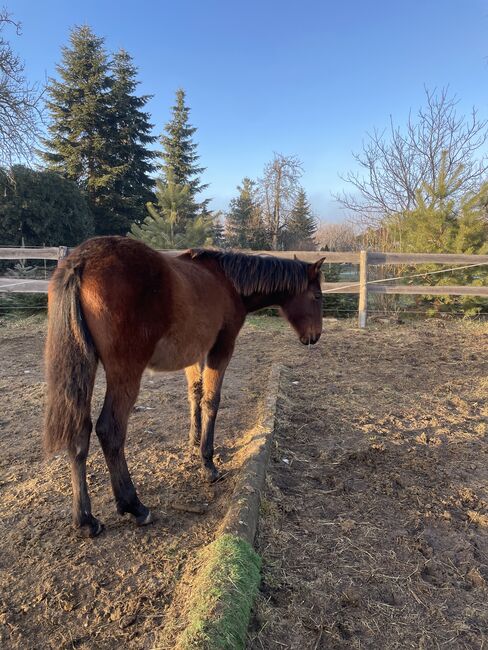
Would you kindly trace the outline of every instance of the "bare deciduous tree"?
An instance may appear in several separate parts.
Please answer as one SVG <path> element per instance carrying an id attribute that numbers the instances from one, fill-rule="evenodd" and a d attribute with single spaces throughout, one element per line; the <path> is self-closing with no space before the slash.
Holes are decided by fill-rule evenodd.
<path id="1" fill-rule="evenodd" d="M 352 193 L 345 192 L 335 197 L 342 205 L 352 213 L 355 221 L 369 227 L 378 227 L 385 217 L 393 216 L 417 207 L 417 193 L 425 183 L 435 188 L 443 158 L 446 155 L 448 177 L 460 169 L 459 185 L 454 191 L 459 195 L 478 189 L 488 170 L 488 158 L 474 156 L 488 139 L 488 120 L 480 120 L 474 108 L 468 118 L 457 113 L 456 108 L 458 101 L 455 97 L 450 97 L 446 88 L 439 93 L 425 89 L 427 104 L 417 112 L 416 120 L 411 114 L 404 129 L 396 126 L 391 116 L 389 128 L 382 131 L 374 131 L 363 145 L 362 151 L 353 155 L 362 172 L 350 172 L 341 178 L 354 187 Z"/>
<path id="2" fill-rule="evenodd" d="M 345 223 L 322 223 L 318 228 L 315 234 L 315 239 L 318 244 L 320 249 L 327 249 L 331 251 L 352 251 L 361 249 L 361 243 L 358 230 L 353 224 Z"/>
<path id="3" fill-rule="evenodd" d="M 266 164 L 263 174 L 263 178 L 259 180 L 261 199 L 266 222 L 271 236 L 272 250 L 278 250 L 280 235 L 286 223 L 287 219 L 291 211 L 300 187 L 299 182 L 303 172 L 302 163 L 295 155 L 287 156 L 274 152 L 273 160 Z"/>
<path id="4" fill-rule="evenodd" d="M 10 44 L 4 36 L 4 29 L 9 26 L 15 28 L 16 34 L 20 35 L 20 24 L 14 21 L 5 9 L 0 11 L 0 165 L 8 167 L 15 162 L 28 162 L 32 157 L 37 140 L 41 115 L 40 106 L 41 93 L 38 86 L 27 81 L 24 72 L 24 64 L 12 49 Z"/>

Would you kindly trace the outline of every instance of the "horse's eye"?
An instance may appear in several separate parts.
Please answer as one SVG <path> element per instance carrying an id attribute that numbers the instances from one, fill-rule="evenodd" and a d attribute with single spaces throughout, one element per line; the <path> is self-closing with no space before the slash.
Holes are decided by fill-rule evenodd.
<path id="1" fill-rule="evenodd" d="M 319 300 L 323 299 L 322 298 L 322 294 L 315 294 L 314 297 L 314 299 Z"/>

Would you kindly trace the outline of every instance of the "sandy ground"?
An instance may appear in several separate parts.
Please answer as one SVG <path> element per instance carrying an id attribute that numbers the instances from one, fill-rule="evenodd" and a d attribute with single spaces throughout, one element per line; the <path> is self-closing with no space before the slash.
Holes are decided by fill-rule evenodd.
<path id="1" fill-rule="evenodd" d="M 248 641 L 248 649 L 375 649 L 488 648 L 488 324 L 434 321 L 409 325 L 380 325 L 361 332 L 343 323 L 329 324 L 320 342 L 309 355 L 297 354 L 284 333 L 274 337 L 287 366 L 282 382 L 275 446 L 268 476 L 257 547 L 264 559 L 263 583 Z"/>
<path id="2" fill-rule="evenodd" d="M 88 470 L 93 511 L 105 524 L 106 530 L 97 540 L 80 540 L 71 529 L 70 514 L 71 490 L 67 460 L 63 455 L 48 463 L 41 459 L 40 440 L 44 394 L 42 362 L 45 325 L 35 321 L 21 327 L 0 327 L 0 647 L 21 649 L 80 648 L 87 650 L 118 648 L 151 648 L 155 637 L 166 625 L 174 590 L 188 558 L 197 549 L 211 540 L 226 508 L 240 462 L 239 444 L 246 430 L 253 426 L 265 389 L 274 349 L 271 333 L 261 339 L 250 325 L 242 333 L 226 377 L 216 433 L 217 464 L 227 473 L 225 479 L 211 487 L 201 484 L 198 462 L 187 454 L 187 429 L 189 421 L 184 373 L 145 375 L 138 400 L 130 421 L 127 449 L 128 464 L 141 497 L 157 516 L 156 524 L 138 530 L 128 518 L 120 518 L 115 511 L 106 467 L 97 439 L 93 435 Z M 93 413 L 100 411 L 105 381 L 100 371 L 97 381 Z M 204 515 L 172 509 L 173 504 L 208 509 Z"/>
<path id="3" fill-rule="evenodd" d="M 0 647 L 21 649 L 58 648 L 152 648 L 155 637 L 175 626 L 182 589 L 174 599 L 175 588 L 193 552 L 211 539 L 222 518 L 238 470 L 244 433 L 255 424 L 272 361 L 285 363 L 278 406 L 278 424 L 258 536 L 258 549 L 264 559 L 263 582 L 249 636 L 249 649 L 386 648 L 486 648 L 488 629 L 488 446 L 488 326 L 438 321 L 406 325 L 382 324 L 361 332 L 347 322 L 327 322 L 322 340 L 308 351 L 280 319 L 255 319 L 244 329 L 226 378 L 216 440 L 219 463 L 227 473 L 226 479 L 212 487 L 201 486 L 197 462 L 186 453 L 188 419 L 183 375 L 146 375 L 129 429 L 128 460 L 141 497 L 159 517 L 154 525 L 140 530 L 115 512 L 107 473 L 97 439 L 93 438 L 88 472 L 94 513 L 106 524 L 106 532 L 96 540 L 79 540 L 70 528 L 70 477 L 64 456 L 44 463 L 39 450 L 44 390 L 42 375 L 43 324 L 1 328 L 0 403 Z M 173 510 L 171 503 L 209 506 L 205 515 Z M 99 376 L 93 411 L 99 409 L 103 394 L 103 373 Z"/>

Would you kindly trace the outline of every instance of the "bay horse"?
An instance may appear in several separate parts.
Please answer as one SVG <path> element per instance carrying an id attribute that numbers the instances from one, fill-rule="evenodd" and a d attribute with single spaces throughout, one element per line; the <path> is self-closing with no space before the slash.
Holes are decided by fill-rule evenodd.
<path id="1" fill-rule="evenodd" d="M 175 256 L 160 253 L 139 241 L 123 237 L 109 236 L 90 239 L 76 248 L 55 270 L 48 289 L 48 329 L 45 356 L 47 396 L 43 445 L 48 455 L 67 447 L 71 468 L 73 496 L 73 525 L 83 536 L 95 537 L 104 527 L 92 514 L 86 479 L 86 463 L 92 426 L 90 406 L 98 360 L 104 365 L 107 393 L 95 428 L 109 471 L 117 509 L 120 514 L 130 513 L 138 525 L 149 524 L 153 518 L 149 509 L 139 500 L 127 466 L 124 451 L 128 419 L 137 397 L 143 372 L 147 367 L 159 371 L 186 370 L 190 408 L 190 445 L 199 445 L 203 476 L 213 483 L 219 475 L 213 461 L 215 424 L 224 374 L 233 352 L 236 338 L 249 312 L 277 305 L 305 345 L 317 343 L 322 331 L 322 297 L 320 283 L 320 268 L 324 259 L 312 264 L 297 260 L 204 249 L 190 250 Z"/>

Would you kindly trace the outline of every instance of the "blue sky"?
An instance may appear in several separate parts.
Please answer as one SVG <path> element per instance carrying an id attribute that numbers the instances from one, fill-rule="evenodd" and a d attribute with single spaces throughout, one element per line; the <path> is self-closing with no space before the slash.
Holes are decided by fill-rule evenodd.
<path id="1" fill-rule="evenodd" d="M 74 3 L 63 0 L 6 0 L 7 9 L 22 23 L 22 37 L 12 39 L 13 48 L 24 58 L 29 79 L 42 82 L 54 74 L 71 27 L 86 23 L 106 39 L 107 50 L 128 49 L 139 69 L 140 92 L 155 95 L 148 106 L 158 134 L 169 118 L 176 88 L 185 88 L 202 161 L 214 208 L 225 208 L 243 176 L 258 177 L 274 151 L 299 156 L 305 171 L 302 181 L 317 216 L 327 221 L 340 221 L 344 216 L 330 195 L 345 186 L 338 175 L 354 168 L 353 151 L 358 151 L 368 131 L 387 126 L 390 114 L 398 124 L 423 103 L 425 86 L 431 89 L 447 86 L 459 99 L 459 112 L 468 114 L 474 105 L 482 116 L 488 116 L 488 2 L 479 0 L 369 1 L 269 0 L 205 0 L 141 1 L 86 0 Z"/>

